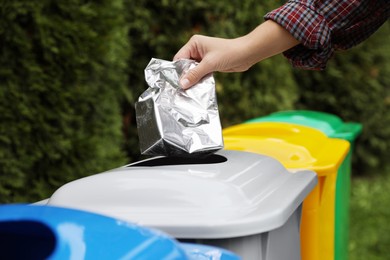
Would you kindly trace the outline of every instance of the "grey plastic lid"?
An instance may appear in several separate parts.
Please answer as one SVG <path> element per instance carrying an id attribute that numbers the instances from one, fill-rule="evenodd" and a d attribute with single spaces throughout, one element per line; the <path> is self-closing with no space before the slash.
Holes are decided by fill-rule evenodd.
<path id="1" fill-rule="evenodd" d="M 103 214 L 155 228 L 160 229 L 178 238 L 226 238 L 251 235 L 269 231 L 283 225 L 317 183 L 317 175 L 312 171 L 305 170 L 292 173 L 288 171 L 275 159 L 257 154 L 238 151 L 232 151 L 222 150 L 211 156 L 203 159 L 191 159 L 158 157 L 71 182 L 58 189 L 49 200 L 48 205 L 76 208 Z"/>

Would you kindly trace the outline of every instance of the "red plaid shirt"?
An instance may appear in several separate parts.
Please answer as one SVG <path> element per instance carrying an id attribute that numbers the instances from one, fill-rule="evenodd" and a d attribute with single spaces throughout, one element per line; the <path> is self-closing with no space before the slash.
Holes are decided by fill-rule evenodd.
<path id="1" fill-rule="evenodd" d="M 265 19 L 269 19 L 274 21 L 289 31 L 301 44 L 285 52 L 284 55 L 292 62 L 293 66 L 308 69 L 324 69 L 328 60 L 331 58 L 335 50 L 344 50 L 353 47 L 366 39 L 378 29 L 390 17 L 390 0 L 290 0 L 284 5 L 277 9 L 265 15 Z"/>

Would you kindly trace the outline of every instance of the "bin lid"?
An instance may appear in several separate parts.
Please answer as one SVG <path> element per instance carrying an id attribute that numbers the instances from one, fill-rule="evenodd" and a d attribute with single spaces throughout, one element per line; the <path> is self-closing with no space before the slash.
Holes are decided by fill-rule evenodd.
<path id="1" fill-rule="evenodd" d="M 241 260 L 241 258 L 235 254 L 227 250 L 220 248 L 212 246 L 198 244 L 186 243 L 180 243 L 181 247 L 185 250 L 190 259 L 188 260 Z"/>
<path id="2" fill-rule="evenodd" d="M 267 122 L 281 122 L 292 123 L 305 126 L 311 127 L 321 131 L 321 132 L 325 133 L 328 137 L 339 138 L 347 140 L 353 142 L 356 138 L 362 131 L 362 125 L 358 123 L 350 122 L 343 122 L 341 118 L 335 115 L 328 113 L 316 111 L 304 110 L 291 110 L 287 111 L 281 111 L 273 113 L 266 116 L 256 118 L 246 121 L 246 123 Z"/>
<path id="3" fill-rule="evenodd" d="M 292 173 L 288 171 L 276 160 L 270 157 L 252 153 L 222 150 L 205 158 L 185 158 L 157 157 L 129 165 L 103 173 L 80 179 L 69 183 L 58 189 L 49 199 L 48 204 L 81 209 L 116 217 L 125 220 L 160 229 L 178 238 L 224 238 L 250 235 L 272 230 L 283 225 L 317 183 L 317 177 L 313 171 L 305 170 Z"/>
<path id="4" fill-rule="evenodd" d="M 188 248 L 182 247 L 178 241 L 163 232 L 143 227 L 120 220 L 84 211 L 48 206 L 10 204 L 0 206 L 0 237 L 8 237 L 0 243 L 1 254 L 4 259 L 173 259 L 177 260 L 202 259 L 206 258 L 187 257 Z"/>
<path id="5" fill-rule="evenodd" d="M 309 169 L 317 172 L 318 175 L 323 175 L 335 173 L 349 151 L 350 144 L 345 140 L 330 138 L 323 133 L 315 129 L 308 127 L 294 124 L 275 122 L 258 122 L 260 123 L 240 124 L 223 129 L 224 143 L 225 149 L 232 150 L 238 150 L 258 153 L 267 155 L 276 158 L 288 169 Z"/>

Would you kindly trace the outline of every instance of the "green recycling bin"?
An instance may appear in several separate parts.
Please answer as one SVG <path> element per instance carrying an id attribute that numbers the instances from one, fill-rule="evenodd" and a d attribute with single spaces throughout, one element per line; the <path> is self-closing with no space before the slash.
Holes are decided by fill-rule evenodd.
<path id="1" fill-rule="evenodd" d="M 335 207 L 335 253 L 334 260 L 343 260 L 348 259 L 349 223 L 349 207 L 350 197 L 351 175 L 351 166 L 352 152 L 354 148 L 354 141 L 361 132 L 362 130 L 362 125 L 358 123 L 343 122 L 338 116 L 331 114 L 322 112 L 305 110 L 292 110 L 288 111 L 282 111 L 273 113 L 266 116 L 255 118 L 247 121 L 244 123 L 269 122 L 282 122 L 302 125 L 314 128 L 324 133 L 329 137 L 343 139 L 349 141 L 351 145 L 349 152 L 339 169 L 336 182 Z"/>

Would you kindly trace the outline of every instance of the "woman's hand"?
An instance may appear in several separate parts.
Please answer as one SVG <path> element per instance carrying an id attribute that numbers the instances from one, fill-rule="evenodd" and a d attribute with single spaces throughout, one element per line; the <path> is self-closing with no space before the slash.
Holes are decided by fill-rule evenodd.
<path id="1" fill-rule="evenodd" d="M 181 86 L 186 89 L 194 85 L 202 78 L 206 75 L 214 71 L 225 72 L 241 72 L 247 70 L 256 63 L 264 59 L 284 51 L 300 43 L 288 33 L 289 32 L 271 20 L 265 22 L 250 33 L 242 37 L 231 39 L 227 39 L 198 35 L 194 35 L 177 53 L 174 57 L 174 60 L 183 59 L 192 59 L 198 61 L 199 65 L 187 72 L 180 81 Z"/>

